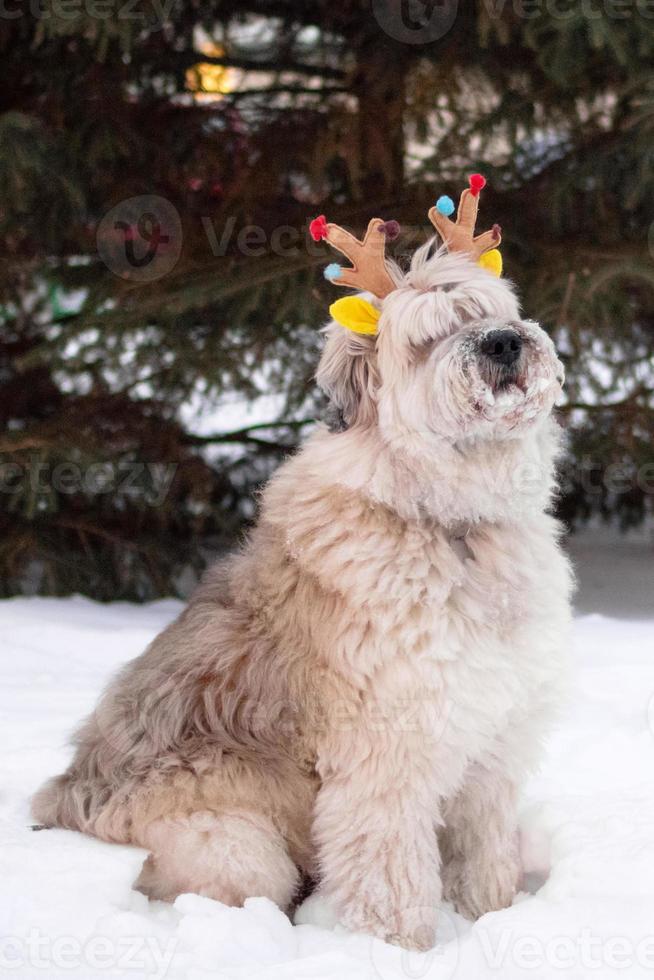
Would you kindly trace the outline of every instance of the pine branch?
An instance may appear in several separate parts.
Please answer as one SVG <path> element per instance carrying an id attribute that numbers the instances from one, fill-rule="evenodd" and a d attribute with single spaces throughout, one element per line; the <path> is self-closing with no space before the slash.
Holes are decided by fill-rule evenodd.
<path id="1" fill-rule="evenodd" d="M 619 401 L 590 404 L 586 402 L 568 402 L 564 405 L 560 406 L 558 410 L 566 413 L 575 410 L 580 410 L 590 412 L 612 412 L 616 410 L 630 405 L 637 401 L 642 395 L 652 395 L 652 391 L 644 385 L 639 385 L 636 389 L 627 396 Z"/>
<path id="2" fill-rule="evenodd" d="M 278 61 L 267 59 L 262 60 L 224 55 L 210 56 L 198 51 L 174 51 L 168 48 L 164 53 L 157 52 L 156 59 L 159 66 L 168 67 L 181 72 L 199 63 L 215 65 L 227 68 L 234 68 L 246 71 L 259 71 L 277 74 L 284 72 L 294 73 L 309 76 L 316 76 L 340 81 L 346 79 L 346 74 L 343 70 L 325 65 L 310 65 L 290 59 Z M 149 60 L 145 57 L 143 61 Z"/>
<path id="3" fill-rule="evenodd" d="M 297 445 L 261 439 L 250 433 L 260 430 L 277 429 L 300 429 L 305 426 L 315 423 L 315 419 L 309 419 L 259 423 L 226 433 L 220 433 L 209 435 L 199 435 L 189 434 L 183 440 L 186 445 L 201 446 L 219 444 L 242 443 L 273 451 L 293 451 Z"/>
<path id="4" fill-rule="evenodd" d="M 247 89 L 230 92 L 220 97 L 232 102 L 241 100 L 251 97 L 265 97 L 278 94 L 315 96 L 323 97 L 335 94 L 347 94 L 349 90 L 346 86 L 323 86 L 319 88 L 313 88 L 309 86 L 298 86 L 290 84 L 288 85 L 273 85 L 269 87 L 254 89 Z"/>

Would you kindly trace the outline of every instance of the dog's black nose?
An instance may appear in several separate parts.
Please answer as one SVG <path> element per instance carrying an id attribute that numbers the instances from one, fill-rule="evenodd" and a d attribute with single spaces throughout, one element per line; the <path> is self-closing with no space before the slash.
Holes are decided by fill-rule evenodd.
<path id="1" fill-rule="evenodd" d="M 519 334 L 511 329 L 490 331 L 481 343 L 481 352 L 495 362 L 508 367 L 515 363 L 519 357 L 522 347 L 522 340 Z"/>

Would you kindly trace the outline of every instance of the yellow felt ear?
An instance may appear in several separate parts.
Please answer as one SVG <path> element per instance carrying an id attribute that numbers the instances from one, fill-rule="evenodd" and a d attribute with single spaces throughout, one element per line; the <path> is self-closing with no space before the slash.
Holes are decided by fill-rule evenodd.
<path id="1" fill-rule="evenodd" d="M 478 265 L 498 277 L 501 277 L 503 265 L 501 253 L 498 249 L 492 249 L 492 250 L 485 252 L 478 261 Z"/>
<path id="2" fill-rule="evenodd" d="M 371 303 L 359 297 L 345 297 L 337 300 L 329 306 L 329 312 L 332 318 L 351 331 L 362 334 L 373 335 L 377 333 L 377 326 L 380 315 L 380 311 L 375 308 Z"/>

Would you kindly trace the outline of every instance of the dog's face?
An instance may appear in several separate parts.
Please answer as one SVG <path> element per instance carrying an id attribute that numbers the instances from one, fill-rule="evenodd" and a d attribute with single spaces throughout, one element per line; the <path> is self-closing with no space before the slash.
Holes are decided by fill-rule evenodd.
<path id="1" fill-rule="evenodd" d="M 535 323 L 521 319 L 517 300 L 510 284 L 489 274 L 464 256 L 441 254 L 428 258 L 418 252 L 403 284 L 384 300 L 377 337 L 331 337 L 319 371 L 319 381 L 338 404 L 347 424 L 376 422 L 385 438 L 392 440 L 436 435 L 455 445 L 471 440 L 515 438 L 550 412 L 561 389 L 564 373 L 548 335 Z"/>

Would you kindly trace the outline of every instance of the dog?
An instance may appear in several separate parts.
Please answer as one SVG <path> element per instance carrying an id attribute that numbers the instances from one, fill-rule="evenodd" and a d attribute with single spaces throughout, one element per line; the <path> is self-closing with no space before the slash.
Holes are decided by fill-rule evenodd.
<path id="1" fill-rule="evenodd" d="M 522 781 L 538 761 L 542 741 L 565 689 L 571 574 L 559 543 L 561 529 L 549 510 L 556 489 L 555 464 L 562 440 L 552 412 L 564 375 L 549 336 L 535 323 L 522 319 L 514 288 L 460 253 L 435 250 L 433 242 L 415 252 L 406 274 L 393 267 L 394 290 L 380 303 L 377 334 L 353 333 L 332 321 L 316 376 L 341 424 L 321 427 L 280 467 L 262 494 L 259 521 L 240 551 L 209 570 L 182 614 L 115 678 L 75 737 L 76 753 L 68 770 L 45 785 L 33 798 L 33 816 L 45 826 L 75 829 L 107 841 L 138 845 L 151 852 L 136 886 L 152 898 L 171 901 L 181 892 L 194 892 L 237 906 L 250 896 L 266 896 L 288 911 L 309 880 L 345 926 L 409 948 L 430 949 L 444 898 L 470 919 L 510 905 L 521 880 L 515 803 Z"/>

